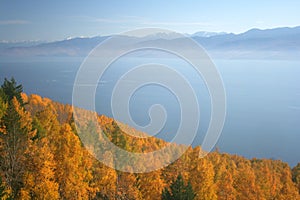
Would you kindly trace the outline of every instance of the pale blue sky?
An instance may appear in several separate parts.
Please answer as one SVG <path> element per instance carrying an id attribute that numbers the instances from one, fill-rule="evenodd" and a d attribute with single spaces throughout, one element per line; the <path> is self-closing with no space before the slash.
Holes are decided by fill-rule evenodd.
<path id="1" fill-rule="evenodd" d="M 196 0 L 185 1 L 174 0 L 170 1 L 164 0 L 145 0 L 95 1 L 61 1 L 57 0 L 47 1 L 38 1 L 28 0 L 24 1 L 6 0 L 0 0 L 0 41 L 7 40 L 11 41 L 15 40 L 19 41 L 24 40 L 45 40 L 49 41 L 65 39 L 69 37 L 106 35 L 118 33 L 133 29 L 147 27 L 155 27 L 169 29 L 183 33 L 193 33 L 199 31 L 211 31 L 222 32 L 220 31 L 239 33 L 254 28 L 294 27 L 300 25 L 300 16 L 299 11 L 300 5 L 300 1 L 296 0 L 287 0 L 283 1 L 269 0 L 233 1 L 235 0 Z"/>

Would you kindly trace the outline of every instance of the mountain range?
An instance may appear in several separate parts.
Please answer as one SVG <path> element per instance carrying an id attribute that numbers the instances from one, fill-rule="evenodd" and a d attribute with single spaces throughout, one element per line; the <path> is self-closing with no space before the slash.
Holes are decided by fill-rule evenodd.
<path id="1" fill-rule="evenodd" d="M 198 32 L 194 34 L 185 36 L 191 38 L 201 45 L 208 53 L 212 58 L 247 59 L 296 59 L 300 58 L 300 26 L 292 28 L 278 28 L 262 30 L 258 29 L 252 29 L 246 32 L 240 34 L 226 33 L 222 32 L 218 33 L 210 32 Z M 42 43 L 34 42 L 10 43 L 4 42 L 0 43 L 0 56 L 81 56 L 85 56 L 100 43 L 112 36 L 95 36 L 97 37 L 85 38 L 73 38 L 60 41 Z M 130 46 L 147 42 L 156 43 L 164 43 L 169 42 L 180 45 L 181 40 L 183 39 L 181 34 L 155 33 L 157 34 L 147 35 L 142 37 L 126 36 L 127 35 L 118 36 L 124 44 L 128 45 L 130 40 Z"/>

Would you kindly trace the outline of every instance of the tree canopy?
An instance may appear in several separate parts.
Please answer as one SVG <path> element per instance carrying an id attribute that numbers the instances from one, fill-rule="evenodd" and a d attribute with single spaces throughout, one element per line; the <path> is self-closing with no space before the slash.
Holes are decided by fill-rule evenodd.
<path id="1" fill-rule="evenodd" d="M 102 131 L 111 142 L 128 151 L 141 153 L 146 152 L 151 152 L 169 145 L 176 151 L 181 151 L 183 146 L 169 143 L 154 137 L 139 138 L 132 135 L 147 135 L 125 125 L 121 129 L 114 119 L 102 115 L 98 117 L 98 125 L 93 123 L 81 124 L 86 135 L 85 139 L 100 145 L 93 147 L 86 147 L 82 144 L 77 132 L 76 127 L 72 118 L 73 108 L 69 105 L 64 105 L 47 98 L 43 98 L 34 94 L 28 96 L 22 92 L 22 86 L 17 84 L 14 79 L 9 80 L 5 79 L 0 89 L 0 199 L 141 199 L 145 200 L 174 199 L 192 199 L 199 200 L 214 199 L 223 200 L 246 199 L 262 199 L 266 200 L 279 199 L 289 199 L 298 200 L 300 188 L 300 163 L 292 170 L 288 164 L 278 160 L 264 159 L 247 159 L 240 156 L 217 152 L 210 153 L 204 158 L 198 158 L 201 147 L 190 148 L 177 160 L 168 166 L 149 173 L 129 173 L 121 172 L 106 166 L 93 156 L 93 152 L 102 151 L 104 157 L 111 157 L 112 152 L 103 148 L 101 137 Z M 128 158 L 120 156 L 110 159 L 112 163 Z M 79 114 L 85 117 L 88 111 L 82 109 Z M 159 158 L 153 165 L 157 164 L 166 158 Z"/>

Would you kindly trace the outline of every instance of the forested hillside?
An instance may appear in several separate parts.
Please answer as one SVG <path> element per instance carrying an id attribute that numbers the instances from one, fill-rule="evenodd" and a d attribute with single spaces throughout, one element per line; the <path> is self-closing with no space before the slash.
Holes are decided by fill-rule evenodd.
<path id="1" fill-rule="evenodd" d="M 22 86 L 18 84 L 13 80 L 5 80 L 0 90 L 0 199 L 115 199 L 179 199 L 174 195 L 182 195 L 180 188 L 184 188 L 185 192 L 181 199 L 218 200 L 250 200 L 254 199 L 269 200 L 277 199 L 288 200 L 295 200 L 300 199 L 300 164 L 292 169 L 288 164 L 278 160 L 262 159 L 247 159 L 240 156 L 221 153 L 217 151 L 210 153 L 204 158 L 198 158 L 201 147 L 189 148 L 180 158 L 167 167 L 148 173 L 125 173 L 106 166 L 93 157 L 90 153 L 97 150 L 84 147 L 77 133 L 73 118 L 72 106 L 61 104 L 34 94 L 28 96 L 22 92 Z M 121 129 L 114 120 L 105 116 L 98 116 L 98 122 L 111 142 L 128 151 L 135 152 L 149 152 L 159 149 L 169 143 L 153 137 L 143 138 L 136 138 L 125 133 L 133 132 L 137 134 L 145 134 L 125 126 Z M 182 145 L 171 144 L 173 149 L 180 152 L 182 149 Z M 87 135 L 91 125 L 86 124 L 86 131 Z M 103 157 L 112 153 L 108 151 L 104 151 Z M 97 137 L 93 137 L 89 140 L 97 140 Z"/>

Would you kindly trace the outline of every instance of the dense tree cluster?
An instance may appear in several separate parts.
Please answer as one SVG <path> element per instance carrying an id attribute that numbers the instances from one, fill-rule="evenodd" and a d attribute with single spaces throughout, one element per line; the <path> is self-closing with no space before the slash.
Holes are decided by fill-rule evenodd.
<path id="1" fill-rule="evenodd" d="M 96 152 L 101 152 L 104 158 L 112 153 L 101 146 L 101 137 L 93 123 L 81 124 L 88 136 L 83 139 L 79 137 L 72 115 L 72 106 L 60 104 L 33 94 L 29 96 L 22 93 L 22 87 L 13 80 L 5 80 L 0 90 L 0 199 L 147 199 L 172 199 L 227 200 L 234 199 L 243 200 L 260 199 L 264 200 L 279 199 L 299 200 L 300 182 L 300 163 L 292 170 L 288 164 L 278 160 L 258 159 L 249 160 L 239 156 L 224 153 L 214 152 L 203 158 L 199 158 L 200 147 L 193 148 L 189 147 L 181 157 L 168 166 L 149 173 L 127 173 L 118 171 L 99 162 L 92 154 Z M 168 145 L 168 143 L 154 137 L 142 138 L 133 137 L 132 134 L 143 134 L 127 126 L 122 127 L 112 119 L 104 116 L 98 116 L 98 122 L 106 136 L 119 147 L 132 152 L 150 152 Z M 182 145 L 172 144 L 172 150 L 182 152 Z M 120 156 L 112 158 L 110 162 L 116 163 L 117 159 L 131 159 Z M 94 144 L 88 147 L 82 145 L 82 139 Z M 162 159 L 158 159 L 153 165 L 157 165 Z M 82 110 L 82 115 L 89 111 Z"/>

